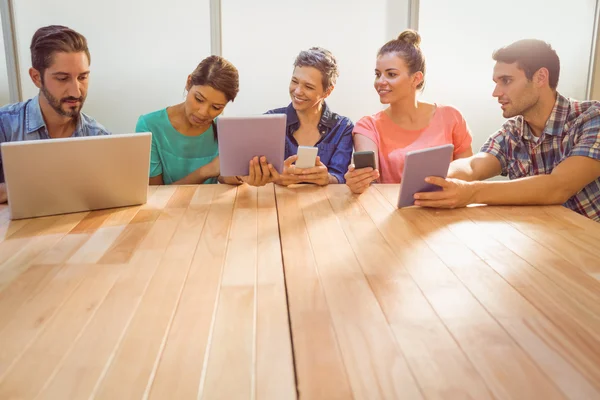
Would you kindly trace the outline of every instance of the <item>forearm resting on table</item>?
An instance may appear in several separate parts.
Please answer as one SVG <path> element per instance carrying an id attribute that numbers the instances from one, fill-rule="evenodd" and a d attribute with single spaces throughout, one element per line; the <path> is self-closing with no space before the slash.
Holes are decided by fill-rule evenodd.
<path id="1" fill-rule="evenodd" d="M 493 205 L 505 204 L 542 205 L 563 204 L 589 184 L 600 177 L 600 160 L 582 156 L 573 156 L 567 158 L 555 167 L 551 174 L 531 176 L 504 182 L 472 182 L 474 193 L 474 202 Z"/>
<path id="2" fill-rule="evenodd" d="M 472 182 L 474 193 L 474 203 L 493 205 L 559 205 L 564 203 L 574 194 L 557 179 L 551 175 L 539 175 L 508 181 L 484 181 Z"/>
<path id="3" fill-rule="evenodd" d="M 215 175 L 208 173 L 209 169 L 208 164 L 192 172 L 183 178 L 171 183 L 173 185 L 187 185 L 202 184 L 208 179 L 215 177 Z M 150 177 L 149 182 L 150 185 L 164 185 L 163 175 L 161 174 L 157 176 Z"/>

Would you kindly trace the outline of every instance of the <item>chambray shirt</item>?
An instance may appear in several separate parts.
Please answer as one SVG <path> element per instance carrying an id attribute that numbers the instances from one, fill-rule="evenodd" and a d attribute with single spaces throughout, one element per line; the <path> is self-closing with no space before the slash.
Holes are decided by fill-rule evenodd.
<path id="1" fill-rule="evenodd" d="M 321 162 L 327 167 L 330 174 L 336 177 L 339 183 L 345 183 L 344 174 L 346 173 L 351 160 L 353 147 L 352 132 L 354 126 L 350 119 L 332 112 L 324 102 L 322 114 L 318 127 L 321 136 L 316 145 Z M 266 114 L 286 114 L 287 118 L 287 122 L 285 152 L 285 158 L 296 155 L 299 146 L 293 134 L 299 129 L 300 125 L 297 114 L 291 103 L 287 107 L 270 110 Z"/>
<path id="2" fill-rule="evenodd" d="M 535 137 L 526 121 L 520 116 L 509 119 L 500 130 L 489 138 L 480 151 L 494 155 L 500 162 L 503 176 L 515 179 L 533 175 L 550 174 L 557 165 L 567 158 L 573 156 L 585 156 L 600 161 L 600 101 L 587 101 L 581 102 L 566 98 L 558 93 L 555 105 L 540 137 Z M 597 178 L 568 200 L 564 206 L 600 223 L 600 178 Z"/>
<path id="3" fill-rule="evenodd" d="M 38 95 L 27 101 L 8 105 L 0 108 L 0 143 L 7 142 L 50 139 L 40 108 Z M 107 135 L 111 135 L 103 126 L 87 115 L 81 113 L 77 126 L 72 137 Z M 0 155 L 0 183 L 5 183 L 2 160 Z"/>

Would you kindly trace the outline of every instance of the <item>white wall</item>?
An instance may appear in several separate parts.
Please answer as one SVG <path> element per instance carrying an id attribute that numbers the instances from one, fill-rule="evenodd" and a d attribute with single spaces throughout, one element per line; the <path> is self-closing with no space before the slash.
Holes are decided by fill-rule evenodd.
<path id="1" fill-rule="evenodd" d="M 1 18 L 0 21 L 0 107 L 9 103 L 9 90 L 7 69 L 6 58 L 3 38 L 1 26 Z"/>
<path id="2" fill-rule="evenodd" d="M 387 33 L 388 27 L 386 23 L 388 2 L 383 0 L 304 0 L 300 2 L 295 0 L 223 0 L 222 7 L 223 56 L 230 60 L 240 70 L 240 92 L 236 101 L 225 110 L 230 115 L 253 114 L 262 113 L 273 108 L 287 106 L 290 101 L 288 89 L 295 58 L 300 51 L 315 46 L 320 46 L 332 51 L 338 62 L 340 73 L 336 87 L 327 102 L 334 111 L 350 118 L 355 122 L 362 116 L 372 114 L 382 109 L 373 85 L 376 51 L 390 38 Z M 398 18 L 394 36 L 407 26 L 404 21 Z"/>
<path id="3" fill-rule="evenodd" d="M 23 96 L 28 99 L 37 93 L 27 74 L 30 63 L 29 44 L 35 29 L 48 24 L 63 24 L 79 31 L 87 37 L 92 55 L 92 72 L 88 97 L 84 110 L 116 134 L 133 131 L 139 115 L 182 101 L 186 77 L 210 51 L 209 0 L 172 0 L 167 3 L 147 0 L 80 0 L 77 4 L 64 0 L 13 1 Z M 355 120 L 383 109 L 372 86 L 376 52 L 380 46 L 407 27 L 408 0 L 222 0 L 223 55 L 240 69 L 241 89 L 237 100 L 225 110 L 228 115 L 254 114 L 289 104 L 288 86 L 294 60 L 299 51 L 317 45 L 330 49 L 339 61 L 340 73 L 337 86 L 329 100 L 332 109 Z M 585 91 L 595 0 L 574 0 L 567 4 L 557 0 L 504 0 L 502 8 L 490 8 L 487 0 L 420 0 L 419 27 L 428 64 L 427 83 L 422 99 L 456 105 L 464 114 L 474 134 L 474 150 L 504 122 L 496 102 L 490 95 L 493 89 L 491 52 L 496 48 L 523 37 L 536 37 L 547 40 L 557 49 L 563 63 L 559 90 L 570 97 L 583 98 Z M 0 85 L 4 85 L 5 63 L 0 61 Z M 9 93 L 1 86 L 0 96 Z"/>
<path id="4" fill-rule="evenodd" d="M 64 0 L 29 0 L 14 1 L 19 60 L 24 99 L 34 96 L 37 92 L 27 73 L 31 63 L 29 47 L 33 33 L 41 26 L 56 24 L 66 25 L 87 37 L 92 59 L 89 92 L 83 111 L 97 120 L 114 133 L 133 132 L 138 116 L 182 101 L 187 77 L 202 59 L 210 54 L 209 0 L 171 0 L 167 2 L 152 2 L 148 0 L 80 0 L 76 2 Z"/>
<path id="5" fill-rule="evenodd" d="M 596 41 L 595 58 L 592 85 L 590 96 L 590 98 L 596 100 L 600 100 L 600 30 L 597 32 Z"/>
<path id="6" fill-rule="evenodd" d="M 492 6 L 489 1 L 473 0 L 420 0 L 420 11 L 419 30 L 422 36 L 422 46 L 428 65 L 426 88 L 422 98 L 429 101 L 455 105 L 465 116 L 474 136 L 473 148 L 476 152 L 487 137 L 496 131 L 504 121 L 496 99 L 491 96 L 494 86 L 492 79 L 493 62 L 491 55 L 494 50 L 523 38 L 537 38 L 549 42 L 557 52 L 561 61 L 561 71 L 558 89 L 563 95 L 584 100 L 593 32 L 595 0 L 574 0 L 567 2 L 560 0 L 505 0 Z"/>

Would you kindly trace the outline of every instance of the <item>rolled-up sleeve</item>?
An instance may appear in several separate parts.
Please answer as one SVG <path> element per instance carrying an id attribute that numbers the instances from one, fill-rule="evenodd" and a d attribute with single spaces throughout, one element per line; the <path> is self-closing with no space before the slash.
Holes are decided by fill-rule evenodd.
<path id="1" fill-rule="evenodd" d="M 568 156 L 582 156 L 591 158 L 596 160 L 600 160 L 600 111 L 595 113 L 581 125 L 579 137 Z"/>

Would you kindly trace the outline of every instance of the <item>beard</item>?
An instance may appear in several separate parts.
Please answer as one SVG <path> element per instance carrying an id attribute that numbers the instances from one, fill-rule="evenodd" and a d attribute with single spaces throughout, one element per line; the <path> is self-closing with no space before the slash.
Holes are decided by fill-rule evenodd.
<path id="1" fill-rule="evenodd" d="M 71 97 L 71 96 L 60 99 L 57 98 L 52 95 L 42 83 L 41 91 L 44 96 L 47 100 L 49 104 L 59 115 L 77 120 L 79 119 L 82 107 L 85 100 L 85 96 L 81 96 L 80 98 Z M 81 103 L 76 106 L 72 106 L 65 110 L 62 108 L 62 104 L 68 101 L 78 101 Z"/>

